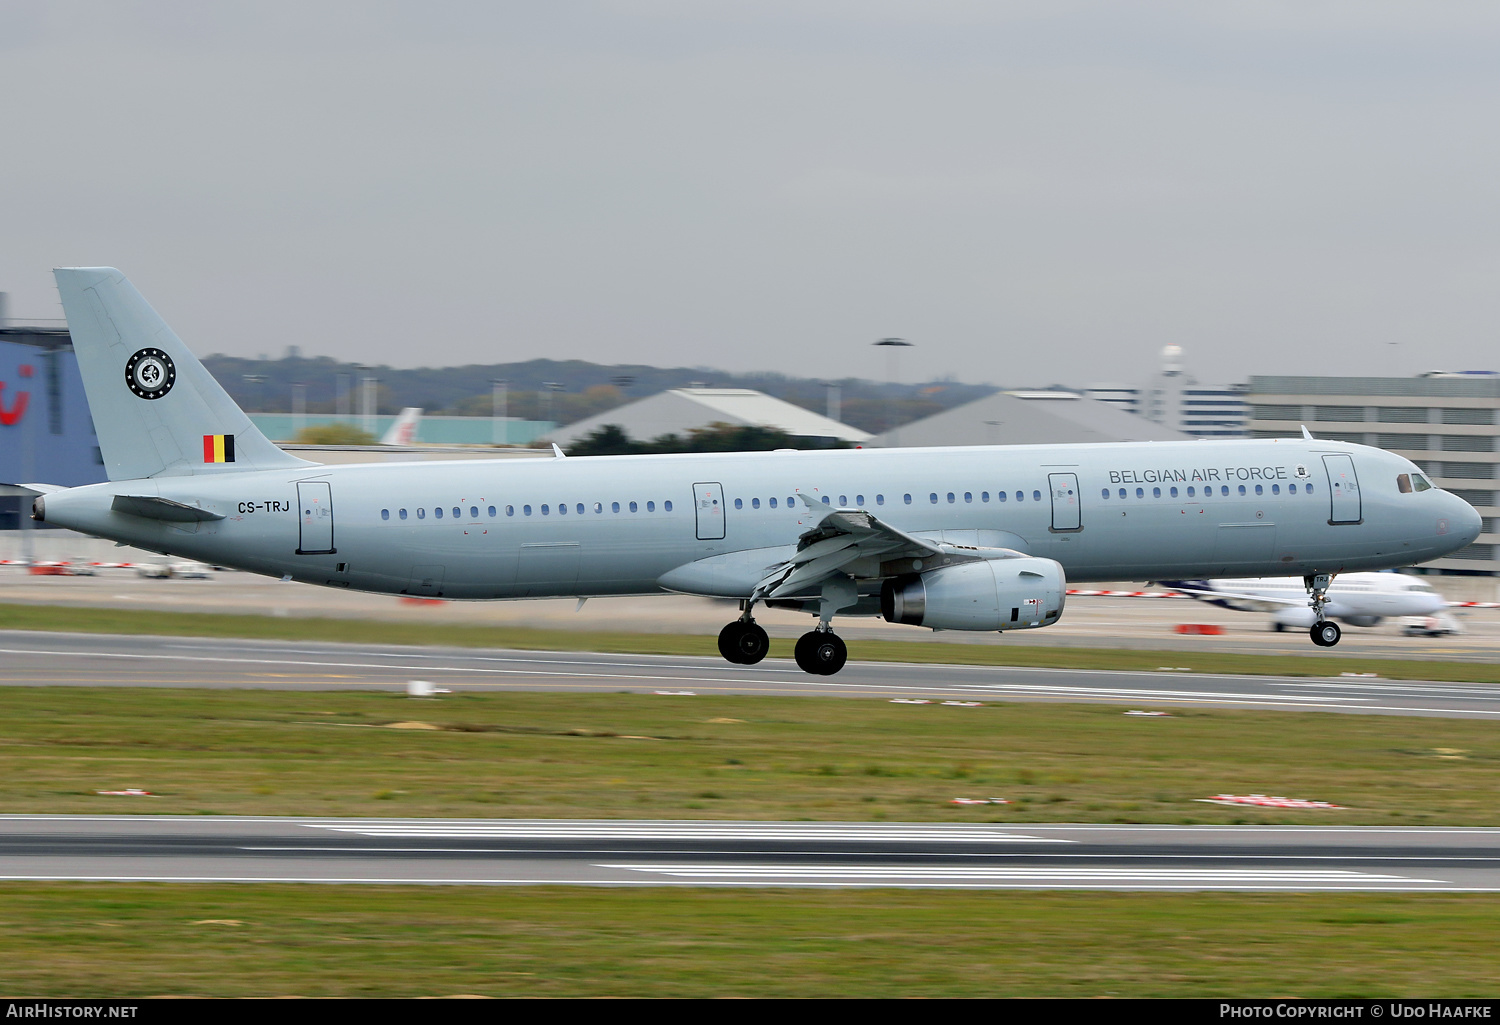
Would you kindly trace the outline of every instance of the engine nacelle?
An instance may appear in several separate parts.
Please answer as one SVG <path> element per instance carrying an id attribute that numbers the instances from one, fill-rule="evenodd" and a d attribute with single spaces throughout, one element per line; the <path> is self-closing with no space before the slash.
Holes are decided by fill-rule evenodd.
<path id="1" fill-rule="evenodd" d="M 881 592 L 882 615 L 887 621 L 947 630 L 994 631 L 1035 628 L 1053 624 L 1060 618 L 1065 602 L 1066 583 L 1063 567 L 1054 560 L 1032 557 L 959 563 L 925 573 L 886 581 Z"/>

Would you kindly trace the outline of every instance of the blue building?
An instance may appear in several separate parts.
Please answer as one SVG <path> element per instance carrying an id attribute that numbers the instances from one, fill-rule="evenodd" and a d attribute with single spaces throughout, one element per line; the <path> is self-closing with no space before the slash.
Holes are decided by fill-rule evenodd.
<path id="1" fill-rule="evenodd" d="M 16 485 L 34 481 L 72 486 L 105 481 L 106 475 L 81 378 L 66 328 L 6 327 L 0 321 L 0 530 L 19 528 L 22 515 L 29 515 L 30 495 Z"/>

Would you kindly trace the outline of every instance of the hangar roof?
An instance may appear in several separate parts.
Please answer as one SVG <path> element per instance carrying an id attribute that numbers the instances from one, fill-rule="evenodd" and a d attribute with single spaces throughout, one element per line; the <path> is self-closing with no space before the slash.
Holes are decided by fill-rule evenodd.
<path id="1" fill-rule="evenodd" d="M 543 439 L 566 447 L 607 425 L 619 425 L 632 440 L 649 441 L 664 434 L 680 434 L 715 423 L 772 428 L 797 437 L 830 438 L 857 444 L 868 442 L 871 436 L 860 430 L 755 390 L 731 388 L 686 388 L 669 390 L 559 428 Z"/>
<path id="2" fill-rule="evenodd" d="M 1189 436 L 1107 403 L 1062 390 L 999 392 L 885 433 L 869 442 L 874 447 L 910 447 L 1021 444 L 1057 444 L 1132 441 L 1187 440 Z"/>

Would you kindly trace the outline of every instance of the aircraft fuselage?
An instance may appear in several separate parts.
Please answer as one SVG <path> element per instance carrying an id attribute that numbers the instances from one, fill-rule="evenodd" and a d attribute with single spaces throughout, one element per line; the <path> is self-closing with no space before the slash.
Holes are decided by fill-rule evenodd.
<path id="1" fill-rule="evenodd" d="M 46 521 L 163 553 L 311 583 L 379 592 L 465 599 L 648 594 L 670 589 L 743 598 L 762 572 L 796 550 L 797 539 L 829 508 L 863 508 L 908 534 L 968 548 L 1008 548 L 1059 562 L 1073 582 L 1181 577 L 1295 575 L 1402 567 L 1445 555 L 1478 535 L 1478 517 L 1467 503 L 1439 489 L 1414 493 L 1398 490 L 1397 476 L 1416 470 L 1408 460 L 1377 449 L 1343 443 L 1277 439 L 1095 445 L 882 449 L 367 464 L 155 477 L 71 489 L 44 497 Z M 156 497 L 220 518 L 169 520 L 123 511 L 115 496 Z M 879 569 L 855 565 L 847 571 L 868 591 Z M 800 491 L 817 497 L 818 515 L 796 498 Z M 696 562 L 712 570 L 674 572 Z"/>

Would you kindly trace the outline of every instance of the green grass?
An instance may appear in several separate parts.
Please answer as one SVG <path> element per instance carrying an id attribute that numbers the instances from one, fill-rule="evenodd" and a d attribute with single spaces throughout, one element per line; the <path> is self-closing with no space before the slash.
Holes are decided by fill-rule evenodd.
<path id="1" fill-rule="evenodd" d="M 506 996 L 805 997 L 860 996 L 1492 997 L 1500 983 L 1500 898 L 1488 895 L 1282 895 L 890 891 L 415 887 L 290 885 L 0 884 L 0 989 L 24 997 L 244 996 L 393 997 L 472 995 Z"/>
<path id="2" fill-rule="evenodd" d="M 719 657 L 713 636 L 570 631 L 357 620 L 144 611 L 0 604 L 0 629 L 316 641 L 388 645 L 416 645 L 708 656 Z M 1062 668 L 1154 671 L 1166 664 L 1206 673 L 1327 677 L 1343 672 L 1375 673 L 1386 679 L 1500 683 L 1500 664 L 1351 657 L 1329 652 L 1304 656 L 1024 646 L 1005 647 L 929 642 L 859 640 L 851 642 L 852 659 L 889 662 L 1034 666 Z M 793 640 L 772 639 L 771 657 L 791 658 Z"/>
<path id="3" fill-rule="evenodd" d="M 1457 719 L 1200 709 L 1157 718 L 1124 717 L 1125 706 L 1011 703 L 976 708 L 899 705 L 869 699 L 486 692 L 417 701 L 395 693 L 18 687 L 0 689 L 0 811 L 80 814 L 84 812 L 588 818 L 705 818 L 1055 822 L 1303 822 L 1500 825 L 1500 736 L 1490 723 Z M 1350 810 L 1302 812 L 1215 806 L 1198 800 L 1221 792 L 1260 793 L 1335 802 Z M 952 806 L 954 797 L 1004 797 L 1009 805 Z M 93 791 L 130 788 L 152 790 L 154 798 L 98 796 Z M 414 720 L 439 729 L 389 727 Z"/>

